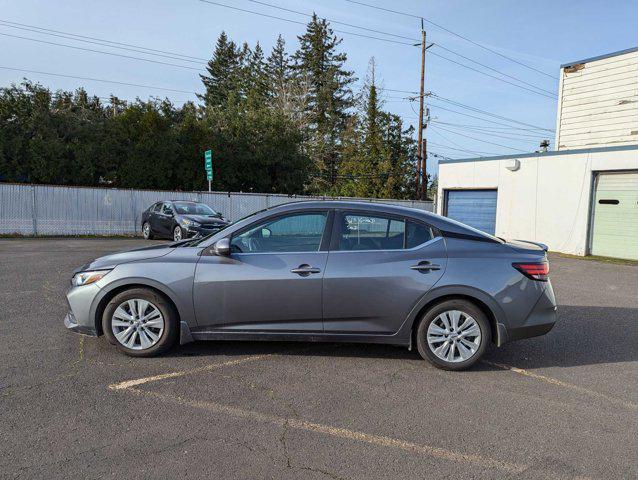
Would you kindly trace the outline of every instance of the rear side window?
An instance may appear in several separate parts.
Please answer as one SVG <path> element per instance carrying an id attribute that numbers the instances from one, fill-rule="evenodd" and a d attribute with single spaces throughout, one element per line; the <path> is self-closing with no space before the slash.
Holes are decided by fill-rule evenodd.
<path id="1" fill-rule="evenodd" d="M 151 207 L 151 210 L 154 212 L 159 212 L 162 204 L 163 203 L 159 202 L 155 204 Z"/>
<path id="2" fill-rule="evenodd" d="M 405 220 L 375 215 L 347 214 L 342 215 L 342 223 L 339 236 L 339 250 L 351 251 L 358 250 L 387 250 L 402 249 L 404 245 L 405 233 Z"/>
<path id="3" fill-rule="evenodd" d="M 431 227 L 426 225 L 410 221 L 408 221 L 406 229 L 406 248 L 408 249 L 416 247 L 431 240 L 435 235 Z"/>

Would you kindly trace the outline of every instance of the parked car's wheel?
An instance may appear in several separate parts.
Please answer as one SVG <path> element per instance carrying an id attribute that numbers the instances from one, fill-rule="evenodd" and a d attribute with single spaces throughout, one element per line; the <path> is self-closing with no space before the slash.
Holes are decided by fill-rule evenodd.
<path id="1" fill-rule="evenodd" d="M 153 233 L 152 232 L 150 224 L 147 222 L 145 222 L 142 227 L 142 230 L 143 238 L 148 240 L 149 239 L 153 239 L 154 237 Z"/>
<path id="2" fill-rule="evenodd" d="M 179 225 L 175 227 L 173 231 L 173 240 L 176 241 L 180 241 L 182 240 L 184 236 L 183 230 Z"/>
<path id="3" fill-rule="evenodd" d="M 469 301 L 458 299 L 454 299 L 439 303 L 426 312 L 421 320 L 416 333 L 416 341 L 418 350 L 421 356 L 439 368 L 447 370 L 460 370 L 468 368 L 480 360 L 487 348 L 491 340 L 491 329 L 486 315 L 475 305 Z"/>
<path id="4" fill-rule="evenodd" d="M 169 349 L 177 340 L 178 332 L 178 322 L 177 315 L 172 305 L 167 302 L 165 298 L 152 290 L 144 288 L 134 288 L 122 292 L 113 297 L 104 310 L 102 324 L 104 334 L 118 349 L 128 355 L 140 357 L 157 355 Z"/>

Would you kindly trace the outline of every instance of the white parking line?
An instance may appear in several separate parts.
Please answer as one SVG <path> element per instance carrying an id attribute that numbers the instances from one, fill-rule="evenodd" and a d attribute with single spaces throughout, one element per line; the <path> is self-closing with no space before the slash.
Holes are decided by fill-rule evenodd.
<path id="1" fill-rule="evenodd" d="M 592 397 L 599 398 L 631 410 L 638 410 L 638 405 L 634 403 L 625 401 L 621 399 L 599 392 L 588 389 L 587 388 L 572 384 L 550 377 L 542 375 L 523 369 L 505 364 L 497 363 L 483 360 L 483 363 L 502 369 L 506 370 L 550 384 L 578 392 Z"/>
<path id="2" fill-rule="evenodd" d="M 262 355 L 256 355 L 223 362 L 210 364 L 189 370 L 177 371 L 146 377 L 124 381 L 109 385 L 108 388 L 112 390 L 121 390 L 148 383 L 171 378 L 175 378 L 193 374 L 221 368 L 228 366 L 233 366 L 256 361 L 272 356 L 272 354 L 266 354 Z"/>
<path id="3" fill-rule="evenodd" d="M 522 473 L 530 466 L 522 464 L 500 460 L 473 454 L 466 454 L 424 444 L 418 444 L 386 436 L 373 434 L 317 423 L 295 418 L 287 418 L 207 401 L 189 400 L 182 397 L 129 387 L 118 388 L 137 395 L 155 398 L 182 406 L 186 406 L 220 414 L 272 424 L 282 427 L 287 427 L 331 436 L 388 448 L 393 448 L 455 462 L 472 464 L 487 468 L 513 473 Z"/>

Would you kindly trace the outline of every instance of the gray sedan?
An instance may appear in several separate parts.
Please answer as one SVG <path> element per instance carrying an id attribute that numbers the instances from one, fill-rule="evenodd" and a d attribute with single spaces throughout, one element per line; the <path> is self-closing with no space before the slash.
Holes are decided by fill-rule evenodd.
<path id="1" fill-rule="evenodd" d="M 498 346 L 510 341 L 545 334 L 556 322 L 556 304 L 549 276 L 545 246 L 531 242 L 505 241 L 446 218 L 419 210 L 382 204 L 351 202 L 316 201 L 292 203 L 255 213 L 207 237 L 144 248 L 100 258 L 76 270 L 67 298 L 71 308 L 64 321 L 68 329 L 93 336 L 103 335 L 122 352 L 134 356 L 149 356 L 163 353 L 178 341 L 182 344 L 196 340 L 273 340 L 383 343 L 416 348 L 422 357 L 442 369 L 459 370 L 477 363 L 491 342 Z"/>

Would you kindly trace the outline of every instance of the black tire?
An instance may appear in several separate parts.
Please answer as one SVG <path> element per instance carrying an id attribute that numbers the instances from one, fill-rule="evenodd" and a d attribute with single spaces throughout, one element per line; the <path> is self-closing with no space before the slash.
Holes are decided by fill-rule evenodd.
<path id="1" fill-rule="evenodd" d="M 174 227 L 173 232 L 173 241 L 180 241 L 184 239 L 185 239 L 184 232 L 182 228 L 178 225 Z M 177 237 L 178 233 L 176 232 L 179 232 L 179 240 Z"/>
<path id="2" fill-rule="evenodd" d="M 150 224 L 148 222 L 144 222 L 142 226 L 142 230 L 143 238 L 147 240 L 155 238 L 154 237 Z"/>
<path id="3" fill-rule="evenodd" d="M 417 328 L 416 335 L 416 342 L 419 353 L 423 358 L 431 363 L 438 368 L 446 370 L 462 370 L 467 369 L 479 361 L 487 349 L 491 341 L 491 330 L 489 321 L 483 311 L 470 301 L 459 299 L 452 299 L 436 304 L 425 313 L 420 322 Z M 453 310 L 459 311 L 473 318 L 476 322 L 480 330 L 480 336 L 479 345 L 472 356 L 466 360 L 451 362 L 438 357 L 431 348 L 427 340 L 427 334 L 430 324 L 436 320 L 440 314 Z M 459 352 L 458 348 L 452 352 Z M 464 323 L 460 323 L 461 328 Z"/>
<path id="4" fill-rule="evenodd" d="M 103 331 L 109 342 L 113 344 L 122 352 L 127 355 L 135 357 L 148 357 L 160 355 L 169 349 L 176 343 L 179 332 L 179 325 L 177 312 L 171 303 L 165 299 L 165 297 L 153 290 L 145 288 L 132 288 L 119 293 L 114 296 L 107 305 L 102 316 L 102 325 Z M 140 299 L 148 301 L 159 310 L 164 320 L 164 327 L 159 339 L 154 345 L 146 349 L 137 349 L 129 348 L 121 343 L 116 338 L 113 332 L 112 325 L 113 313 L 122 303 L 134 299 Z"/>

